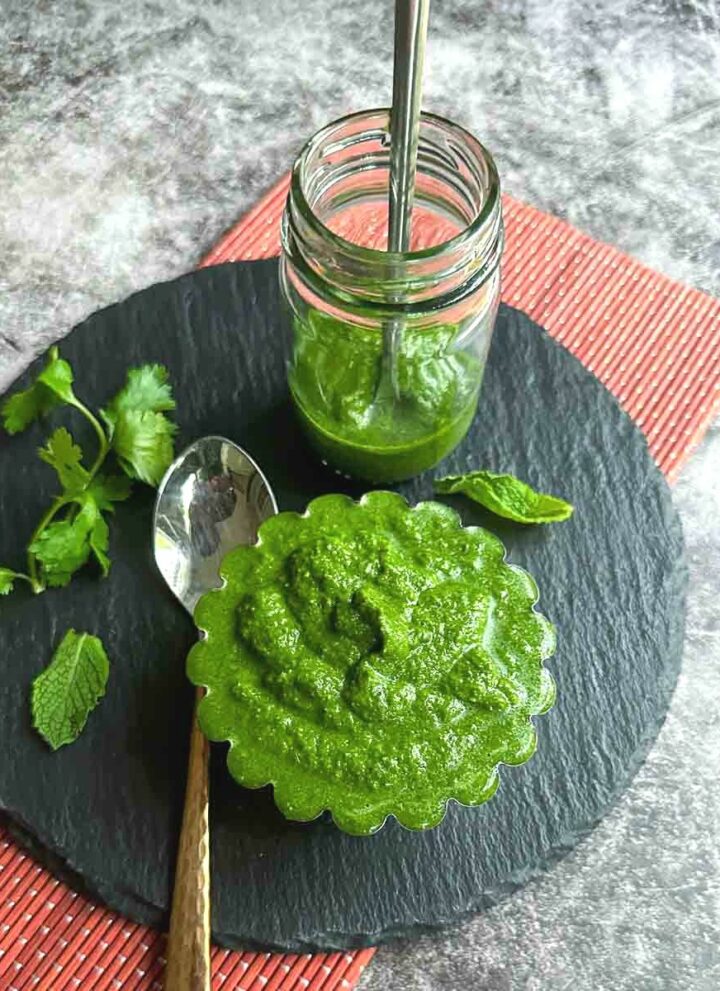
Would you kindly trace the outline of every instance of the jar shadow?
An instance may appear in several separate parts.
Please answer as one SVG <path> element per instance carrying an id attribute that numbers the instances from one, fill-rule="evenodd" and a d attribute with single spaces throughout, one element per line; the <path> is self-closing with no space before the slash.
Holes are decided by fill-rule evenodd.
<path id="1" fill-rule="evenodd" d="M 211 813 L 221 831 L 233 836 L 248 836 L 260 840 L 294 837 L 301 843 L 309 835 L 335 828 L 329 813 L 324 813 L 312 822 L 300 822 L 286 819 L 275 804 L 271 785 L 255 789 L 244 788 L 232 778 L 226 764 L 228 747 L 224 744 L 213 744 L 211 748 L 210 777 Z"/>
<path id="2" fill-rule="evenodd" d="M 267 410 L 249 423 L 243 431 L 242 443 L 260 465 L 274 492 L 281 511 L 288 510 L 303 513 L 311 499 L 328 492 L 337 492 L 357 498 L 372 485 L 352 480 L 334 471 L 322 462 L 307 440 L 299 423 L 290 396 Z"/>

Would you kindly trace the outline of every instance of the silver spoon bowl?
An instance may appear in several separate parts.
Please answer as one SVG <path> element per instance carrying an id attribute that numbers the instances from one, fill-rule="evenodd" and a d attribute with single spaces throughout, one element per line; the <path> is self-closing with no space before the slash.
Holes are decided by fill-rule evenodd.
<path id="1" fill-rule="evenodd" d="M 208 436 L 196 441 L 183 452 L 169 468 L 158 490 L 154 518 L 154 552 L 158 567 L 170 588 L 191 616 L 199 598 L 210 589 L 219 586 L 219 566 L 226 553 L 237 545 L 255 543 L 259 524 L 278 512 L 276 501 L 268 482 L 256 462 L 243 450 L 231 441 L 219 436 Z"/>

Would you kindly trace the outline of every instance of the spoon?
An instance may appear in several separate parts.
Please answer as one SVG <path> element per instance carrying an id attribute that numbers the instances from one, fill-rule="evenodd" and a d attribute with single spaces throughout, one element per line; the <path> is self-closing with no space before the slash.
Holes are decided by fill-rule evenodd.
<path id="1" fill-rule="evenodd" d="M 392 252 L 406 252 L 410 246 L 411 220 L 414 196 L 419 136 L 424 59 L 427 36 L 430 0 L 396 0 L 395 17 L 393 92 L 390 126 L 391 145 L 390 150 L 389 209 L 388 249 Z"/>
<path id="2" fill-rule="evenodd" d="M 244 450 L 225 438 L 210 435 L 194 442 L 169 467 L 158 489 L 154 512 L 153 535 L 155 561 L 167 584 L 191 616 L 200 597 L 209 590 L 220 586 L 219 567 L 224 556 L 235 546 L 255 543 L 259 524 L 278 512 L 275 497 L 259 466 Z M 199 727 L 195 713 L 204 690 L 198 689 L 193 713 L 184 808 L 178 851 L 166 958 L 165 991 L 211 991 L 210 944 L 210 879 L 208 797 L 208 743 Z"/>
<path id="3" fill-rule="evenodd" d="M 396 0 L 395 15 L 393 90 L 390 118 L 390 158 L 388 200 L 388 252 L 403 253 L 409 251 L 417 165 L 424 63 L 428 26 L 430 0 Z M 403 321 L 396 318 L 387 323 L 383 330 L 383 352 L 376 400 L 382 403 L 400 400 L 397 363 L 402 341 Z"/>

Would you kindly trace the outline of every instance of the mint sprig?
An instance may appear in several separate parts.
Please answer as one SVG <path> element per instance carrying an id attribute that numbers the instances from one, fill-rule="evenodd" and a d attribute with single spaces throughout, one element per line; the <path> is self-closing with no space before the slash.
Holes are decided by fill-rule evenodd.
<path id="1" fill-rule="evenodd" d="M 539 492 L 526 483 L 510 474 L 499 474 L 484 470 L 477 470 L 458 476 L 451 476 L 435 479 L 432 484 L 437 494 L 463 494 L 498 516 L 524 524 L 550 523 L 567 520 L 573 514 L 573 505 L 558 497 Z"/>
<path id="2" fill-rule="evenodd" d="M 109 661 L 101 640 L 90 634 L 69 629 L 56 650 L 50 663 L 32 683 L 31 702 L 33 725 L 53 750 L 74 741 L 83 729 L 89 715 L 105 692 L 109 671 Z"/>
<path id="3" fill-rule="evenodd" d="M 67 427 L 57 427 L 39 451 L 39 457 L 55 470 L 60 489 L 30 537 L 27 554 L 27 574 L 0 566 L 0 595 L 9 594 L 18 579 L 28 582 L 36 592 L 67 584 L 75 573 L 93 558 L 104 576 L 109 572 L 109 526 L 104 515 L 113 512 L 115 504 L 129 498 L 134 479 L 156 486 L 173 458 L 173 442 L 176 426 L 166 415 L 175 408 L 166 368 L 156 363 L 129 370 L 125 385 L 97 416 L 75 395 L 73 369 L 54 346 L 36 380 L 26 389 L 9 396 L 0 409 L 6 431 L 14 435 L 62 404 L 79 412 L 91 425 L 97 439 L 97 451 L 90 465 Z M 107 474 L 102 470 L 111 454 L 124 474 Z"/>

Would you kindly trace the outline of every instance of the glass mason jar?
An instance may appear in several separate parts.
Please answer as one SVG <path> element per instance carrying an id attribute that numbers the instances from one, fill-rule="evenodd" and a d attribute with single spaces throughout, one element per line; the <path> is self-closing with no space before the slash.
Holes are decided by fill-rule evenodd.
<path id="1" fill-rule="evenodd" d="M 353 114 L 326 126 L 312 137 L 295 162 L 282 227 L 281 287 L 292 315 L 293 341 L 288 373 L 290 390 L 304 430 L 323 461 L 343 473 L 375 483 L 406 479 L 436 464 L 462 440 L 475 414 L 499 299 L 503 230 L 499 178 L 492 157 L 472 135 L 452 122 L 430 114 L 422 115 L 410 251 L 386 252 L 389 167 L 389 110 L 374 110 Z"/>

